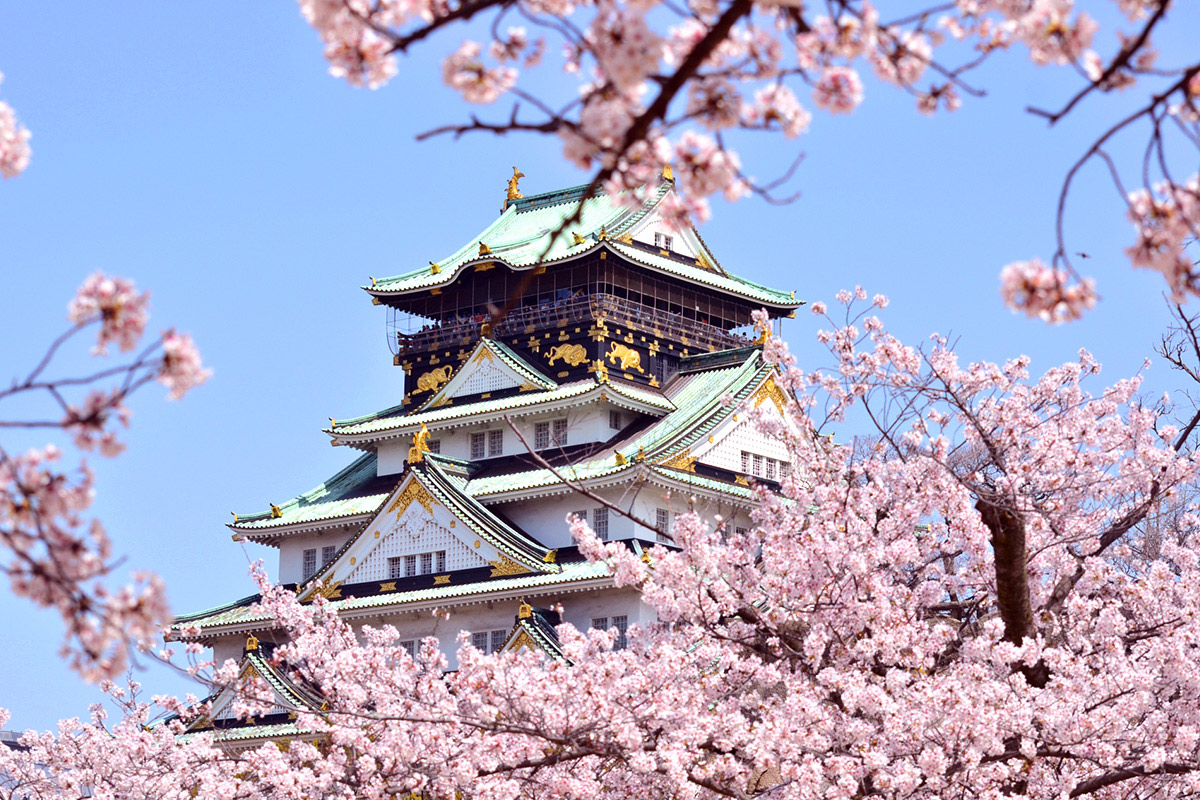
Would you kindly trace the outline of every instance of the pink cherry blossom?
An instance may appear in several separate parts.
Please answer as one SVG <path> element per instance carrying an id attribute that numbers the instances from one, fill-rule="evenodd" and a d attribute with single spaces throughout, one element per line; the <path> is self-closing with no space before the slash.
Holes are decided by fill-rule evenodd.
<path id="1" fill-rule="evenodd" d="M 147 311 L 149 296 L 148 292 L 138 293 L 132 281 L 121 278 L 106 276 L 101 272 L 97 272 L 87 278 L 79 288 L 76 296 L 68 306 L 68 319 L 79 325 L 100 321 L 100 329 L 94 353 L 103 354 L 107 352 L 108 345 L 115 342 L 122 352 L 128 352 L 136 346 L 144 331 L 148 315 Z"/>
<path id="2" fill-rule="evenodd" d="M 205 382 L 212 374 L 212 370 L 203 367 L 199 353 L 190 334 L 180 334 L 173 329 L 169 329 L 163 333 L 162 341 L 163 355 L 162 365 L 155 379 L 169 389 L 168 399 L 178 400 L 193 388 Z"/>
<path id="3" fill-rule="evenodd" d="M 850 113 L 863 101 L 863 86 L 856 71 L 848 67 L 833 67 L 825 70 L 814 88 L 813 99 L 818 107 L 835 114 Z"/>
<path id="4" fill-rule="evenodd" d="M 1097 298 L 1093 282 L 1089 279 L 1072 283 L 1064 270 L 1055 270 L 1036 258 L 1029 261 L 1015 262 L 1005 267 L 1001 272 L 1001 295 L 1008 308 L 1053 323 L 1058 323 L 1080 318 L 1084 311 L 1093 307 Z"/>
<path id="5" fill-rule="evenodd" d="M 480 60 L 481 44 L 473 41 L 464 41 L 457 51 L 446 58 L 442 65 L 443 80 L 449 87 L 460 93 L 467 102 L 479 104 L 492 103 L 513 86 L 517 76 L 517 71 L 511 67 L 486 68 Z"/>
<path id="6" fill-rule="evenodd" d="M 62 421 L 63 428 L 72 435 L 76 448 L 87 451 L 94 450 L 107 457 L 114 457 L 124 451 L 125 445 L 117 440 L 116 433 L 107 425 L 114 419 L 127 429 L 131 415 L 130 409 L 122 403 L 123 395 L 117 388 L 108 391 L 92 390 L 87 396 L 83 405 L 79 408 L 68 406 L 66 417 Z"/>
<path id="7" fill-rule="evenodd" d="M 0 100 L 0 176 L 7 179 L 17 176 L 27 168 L 31 151 L 28 143 L 31 136 L 30 131 L 18 123 L 14 110 L 6 103 Z M 0 83 L 4 75 L 0 72 Z"/>

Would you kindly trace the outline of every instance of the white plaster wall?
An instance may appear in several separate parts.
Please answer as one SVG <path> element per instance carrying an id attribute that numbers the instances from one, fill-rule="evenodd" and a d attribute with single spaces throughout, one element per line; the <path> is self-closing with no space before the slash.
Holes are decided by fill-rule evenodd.
<path id="1" fill-rule="evenodd" d="M 789 462 L 789 455 L 786 447 L 780 440 L 763 435 L 751 420 L 741 419 L 725 431 L 716 433 L 714 444 L 706 450 L 700 452 L 698 458 L 703 463 L 737 472 L 742 472 L 741 452 L 745 451 L 771 458 L 783 462 Z"/>
<path id="2" fill-rule="evenodd" d="M 452 611 L 449 620 L 435 618 L 428 612 L 406 613 L 367 623 L 372 625 L 393 624 L 399 633 L 401 641 L 411 640 L 418 641 L 429 636 L 435 636 L 442 652 L 447 653 L 450 669 L 457 668 L 458 635 L 463 630 L 471 632 L 501 630 L 507 635 L 515 623 L 519 605 L 519 600 L 506 600 Z M 642 603 L 636 591 L 627 589 L 529 598 L 532 604 L 542 607 L 552 607 L 557 604 L 562 603 L 564 620 L 581 629 L 589 627 L 593 618 L 626 614 L 630 625 L 653 623 L 655 616 L 652 609 Z"/>
<path id="3" fill-rule="evenodd" d="M 672 244 L 671 251 L 678 254 L 695 257 L 695 253 L 682 234 L 671 230 L 663 223 L 659 214 L 655 212 L 643 221 L 632 237 L 635 241 L 655 246 L 655 233 L 662 233 L 672 237 Z"/>
<path id="4" fill-rule="evenodd" d="M 350 538 L 351 530 L 343 527 L 318 533 L 296 535 L 288 538 L 280 546 L 278 579 L 280 583 L 295 583 L 303 580 L 303 551 L 308 548 L 316 548 L 318 569 L 321 565 L 321 548 L 331 545 L 338 549 Z"/>

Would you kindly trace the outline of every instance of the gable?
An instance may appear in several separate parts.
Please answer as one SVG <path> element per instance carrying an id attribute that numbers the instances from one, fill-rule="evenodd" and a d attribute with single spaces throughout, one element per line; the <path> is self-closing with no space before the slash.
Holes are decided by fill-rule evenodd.
<path id="1" fill-rule="evenodd" d="M 299 596 L 303 601 L 319 593 L 331 598 L 340 597 L 339 585 L 380 582 L 379 591 L 396 590 L 384 586 L 393 580 L 392 563 L 401 571 L 400 578 L 408 577 L 407 561 L 389 562 L 416 556 L 416 575 L 435 575 L 435 586 L 441 576 L 457 570 L 491 566 L 493 576 L 558 571 L 558 567 L 546 560 L 549 551 L 472 499 L 463 494 L 454 481 L 427 459 L 410 466 L 402 480 L 380 507 L 374 518 L 338 552 L 334 558 L 300 587 Z"/>
<path id="2" fill-rule="evenodd" d="M 546 390 L 556 388 L 557 384 L 540 373 L 509 348 L 498 342 L 483 337 L 455 373 L 448 365 L 428 373 L 433 376 L 422 389 L 420 379 L 414 396 L 426 391 L 433 391 L 417 411 L 422 411 L 444 405 L 456 398 L 515 389 L 526 390 Z"/>
<path id="3" fill-rule="evenodd" d="M 733 414 L 712 432 L 708 441 L 695 448 L 691 455 L 696 461 L 737 473 L 750 473 L 754 471 L 754 456 L 781 462 L 791 461 L 788 449 L 782 440 L 764 433 L 756 422 L 743 414 Z M 784 413 L 786 398 L 770 376 L 747 400 L 747 405 L 772 422 L 777 422 L 794 430 L 794 426 Z M 752 461 L 749 465 L 743 465 L 743 453 L 749 453 Z M 764 475 L 767 467 L 763 464 Z"/>

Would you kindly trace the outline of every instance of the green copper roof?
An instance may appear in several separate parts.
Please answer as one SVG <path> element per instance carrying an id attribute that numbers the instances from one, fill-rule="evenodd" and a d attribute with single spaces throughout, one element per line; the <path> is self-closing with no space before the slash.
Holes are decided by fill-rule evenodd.
<path id="1" fill-rule="evenodd" d="M 417 413 L 407 413 L 403 406 L 397 406 L 369 415 L 349 420 L 338 420 L 335 426 L 324 431 L 334 436 L 356 436 L 402 430 L 415 430 L 423 424 L 431 425 L 451 420 L 502 414 L 518 409 L 534 409 L 538 406 L 566 400 L 591 400 L 590 395 L 603 393 L 617 401 L 624 400 L 641 406 L 666 412 L 674 410 L 675 406 L 659 392 L 634 384 L 614 380 L 604 385 L 588 379 L 561 385 L 550 391 L 521 393 L 507 397 L 483 400 L 456 406 L 450 405 Z"/>
<path id="2" fill-rule="evenodd" d="M 720 268 L 708 269 L 687 261 L 662 256 L 616 241 L 618 237 L 635 226 L 674 189 L 673 183 L 664 180 L 639 207 L 630 208 L 617 203 L 605 193 L 583 200 L 584 186 L 533 196 L 509 204 L 505 211 L 482 232 L 452 254 L 438 262 L 438 272 L 426 267 L 401 275 L 380 279 L 363 288 L 376 297 L 411 293 L 451 285 L 465 266 L 482 261 L 498 261 L 518 270 L 579 256 L 603 247 L 635 263 L 675 277 L 737 295 L 745 299 L 778 307 L 794 308 L 801 305 L 790 293 L 773 290 L 729 274 Z M 578 208 L 580 217 L 555 238 L 555 233 Z M 712 264 L 717 260 L 697 236 L 697 240 Z M 480 244 L 486 245 L 490 252 L 480 253 Z"/>
<path id="3" fill-rule="evenodd" d="M 373 452 L 359 458 L 330 478 L 307 492 L 279 505 L 280 516 L 273 516 L 272 510 L 237 515 L 236 520 L 229 527 L 236 531 L 249 533 L 301 523 L 314 522 L 373 512 L 394 487 L 397 477 L 378 479 L 377 474 L 377 460 Z"/>
<path id="4" fill-rule="evenodd" d="M 602 563 L 579 561 L 562 564 L 560 571 L 553 573 L 535 573 L 455 585 L 442 585 L 409 591 L 386 593 L 360 598 L 349 598 L 330 601 L 330 605 L 340 612 L 373 609 L 381 609 L 431 601 L 444 601 L 467 597 L 522 590 L 535 591 L 580 581 L 607 578 L 610 574 L 608 568 Z M 228 606 L 207 616 L 193 615 L 176 619 L 176 627 L 186 618 L 186 625 L 196 627 L 203 633 L 214 633 L 222 627 L 237 625 L 259 625 L 265 627 L 271 618 L 257 609 L 255 604 L 237 606 Z"/>
<path id="5" fill-rule="evenodd" d="M 748 350 L 742 363 L 735 366 L 682 375 L 666 387 L 667 397 L 678 410 L 656 421 L 647 428 L 624 439 L 611 448 L 574 463 L 554 468 L 558 473 L 576 481 L 595 480 L 636 468 L 639 451 L 648 460 L 657 460 L 689 446 L 735 412 L 739 401 L 749 395 L 770 374 L 771 368 L 763 363 L 759 350 Z M 561 481 L 550 469 L 541 468 L 514 473 L 485 476 L 468 481 L 467 491 L 472 497 L 483 498 L 515 491 L 559 485 Z M 736 494 L 742 494 L 733 485 L 715 482 Z M 620 452 L 626 463 L 619 466 L 614 452 Z M 731 404 L 724 403 L 722 399 L 728 395 L 734 400 Z"/>

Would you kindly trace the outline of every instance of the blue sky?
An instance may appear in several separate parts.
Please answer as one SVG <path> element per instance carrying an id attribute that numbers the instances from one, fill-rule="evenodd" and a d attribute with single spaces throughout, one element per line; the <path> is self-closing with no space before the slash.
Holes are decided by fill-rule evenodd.
<path id="1" fill-rule="evenodd" d="M 0 5 L 0 93 L 34 132 L 32 166 L 22 177 L 0 184 L 0 381 L 27 370 L 65 323 L 65 305 L 82 279 L 94 269 L 130 277 L 152 292 L 152 329 L 173 325 L 192 333 L 216 376 L 184 401 L 170 404 L 156 385 L 137 397 L 125 456 L 99 463 L 96 508 L 130 567 L 154 569 L 165 577 L 177 612 L 206 608 L 250 593 L 247 559 L 276 554 L 232 544 L 226 527 L 231 512 L 262 510 L 316 484 L 351 458 L 318 431 L 330 417 L 349 417 L 396 403 L 403 385 L 384 341 L 384 315 L 358 287 L 370 276 L 394 274 L 445 257 L 497 214 L 512 164 L 521 166 L 526 194 L 580 183 L 586 176 L 561 162 L 556 142 L 527 137 L 414 140 L 416 133 L 463 116 L 463 108 L 441 84 L 438 56 L 458 44 L 457 33 L 401 62 L 401 75 L 382 91 L 355 90 L 327 76 L 317 38 L 291 3 L 212 2 L 62 6 L 24 2 Z M 1160 278 L 1131 270 L 1121 251 L 1133 238 L 1110 185 L 1096 168 L 1085 173 L 1073 197 L 1068 220 L 1073 250 L 1086 251 L 1104 300 L 1083 322 L 1055 328 L 1012 315 L 999 302 L 997 273 L 1007 262 L 1052 253 L 1054 203 L 1067 166 L 1131 98 L 1088 103 L 1056 130 L 1021 111 L 1027 104 L 1057 106 L 1075 85 L 1062 71 L 1035 69 L 1014 53 L 978 75 L 990 94 L 950 116 L 922 117 L 908 97 L 869 81 L 865 106 L 849 119 L 817 114 L 810 133 L 796 142 L 756 139 L 745 160 L 754 174 L 769 179 L 801 151 L 807 156 L 791 186 L 802 196 L 790 205 L 719 204 L 702 233 L 728 269 L 811 301 L 855 284 L 891 296 L 887 325 L 914 344 L 934 331 L 954 335 L 965 359 L 1002 359 L 1024 352 L 1042 369 L 1091 348 L 1111 382 L 1140 369 L 1166 319 Z M 77 681 L 56 658 L 60 622 L 0 590 L 4 648 L 0 663 L 0 705 L 13 711 L 12 727 L 49 727 L 59 718 L 84 713 L 97 692 Z M 819 361 L 813 317 L 803 313 L 783 329 L 804 364 Z M 1194 6 L 1172 20 L 1175 38 L 1158 41 L 1166 55 L 1185 46 L 1182 31 L 1199 26 Z M 155 669 L 138 675 L 149 692 L 188 690 L 177 677 Z M 1175 387 L 1173 376 L 1157 365 L 1147 375 L 1156 391 Z M 42 436 L 5 436 L 6 448 L 33 446 Z M 90 367 L 83 353 L 64 362 L 64 370 Z"/>

